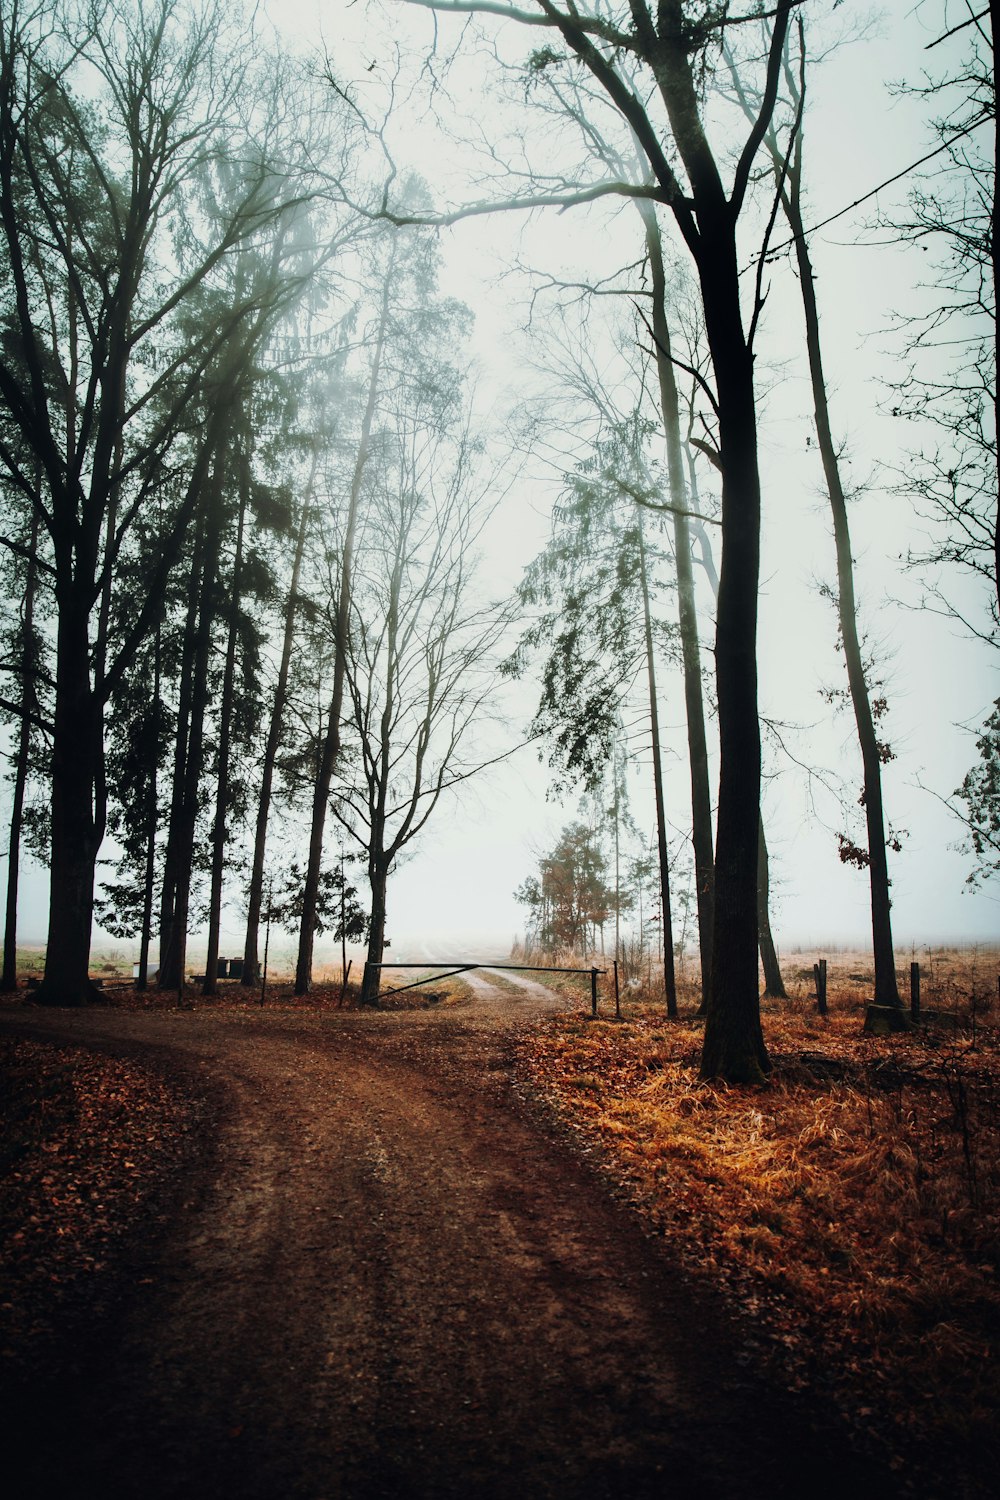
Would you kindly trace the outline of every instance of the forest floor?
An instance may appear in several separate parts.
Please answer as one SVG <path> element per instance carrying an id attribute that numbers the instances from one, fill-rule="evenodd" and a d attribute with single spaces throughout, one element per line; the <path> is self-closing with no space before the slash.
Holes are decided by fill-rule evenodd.
<path id="1" fill-rule="evenodd" d="M 803 996 L 765 1016 L 776 1076 L 764 1091 L 698 1085 L 695 1024 L 665 1025 L 661 1006 L 629 1000 L 624 1021 L 587 1021 L 570 995 L 492 973 L 416 991 L 375 1015 L 338 1008 L 339 986 L 297 1006 L 279 990 L 266 1007 L 240 1002 L 234 985 L 218 1000 L 172 1004 L 117 990 L 107 1008 L 56 1014 L 19 1003 L 0 1012 L 4 1115 L 0 1191 L 0 1371 L 6 1393 L 4 1450 L 16 1497 L 77 1496 L 382 1496 L 749 1497 L 842 1494 L 970 1497 L 991 1494 L 996 1468 L 998 1065 L 993 1016 L 880 1042 L 862 1038 L 853 998 L 819 1021 Z"/>
<path id="2" fill-rule="evenodd" d="M 922 964 L 925 1000 L 920 1023 L 913 1031 L 887 1038 L 865 1036 L 862 1025 L 873 978 L 855 954 L 830 960 L 828 1015 L 818 1015 L 811 968 L 789 969 L 790 1000 L 762 1002 L 763 1023 L 774 1071 L 763 1088 L 734 1088 L 698 1081 L 701 1026 L 682 994 L 680 1023 L 666 1022 L 662 998 L 629 999 L 622 1020 L 588 1018 L 585 994 L 578 990 L 577 1008 L 524 1040 L 521 1061 L 534 1090 L 545 1099 L 696 1281 L 712 1287 L 758 1331 L 758 1350 L 781 1385 L 822 1395 L 856 1433 L 856 1440 L 924 1494 L 994 1494 L 1000 1454 L 1000 1033 L 997 1003 L 997 954 L 947 954 Z"/>

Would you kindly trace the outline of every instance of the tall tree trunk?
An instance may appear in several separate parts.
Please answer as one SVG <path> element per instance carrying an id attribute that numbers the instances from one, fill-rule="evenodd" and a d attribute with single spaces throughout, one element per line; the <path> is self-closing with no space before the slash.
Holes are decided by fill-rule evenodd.
<path id="1" fill-rule="evenodd" d="M 669 856 L 667 839 L 658 707 L 655 672 L 654 647 L 645 547 L 641 514 L 638 519 L 639 535 L 640 582 L 643 602 L 648 691 L 649 697 L 655 798 L 663 944 L 664 989 L 668 1017 L 677 1018 L 677 1003 L 669 878 Z"/>
<path id="2" fill-rule="evenodd" d="M 206 964 L 202 993 L 211 996 L 218 992 L 217 972 L 218 966 L 224 869 L 227 841 L 227 820 L 231 796 L 229 781 L 238 625 L 242 584 L 244 531 L 249 494 L 249 453 L 241 452 L 238 460 L 240 468 L 240 495 L 231 587 L 228 598 L 230 617 L 220 704 L 216 805 L 212 839 L 212 855 Z"/>
<path id="3" fill-rule="evenodd" d="M 61 603 L 57 637 L 56 704 L 52 755 L 50 901 L 44 978 L 36 996 L 39 1003 L 57 1006 L 79 1006 L 102 998 L 89 979 L 89 960 L 92 930 L 96 861 L 104 830 L 97 820 L 95 803 L 103 729 L 102 707 L 92 690 L 89 653 L 89 590 L 75 588 Z"/>
<path id="4" fill-rule="evenodd" d="M 189 576 L 188 597 L 184 628 L 174 741 L 170 805 L 163 868 L 159 920 L 159 955 L 157 985 L 164 989 L 174 987 L 166 977 L 177 974 L 174 959 L 174 928 L 179 862 L 179 846 L 183 813 L 183 794 L 193 692 L 199 602 L 204 565 L 204 515 L 200 514 L 197 522 Z"/>
<path id="5" fill-rule="evenodd" d="M 613 804 L 614 832 L 615 919 L 614 930 L 614 958 L 616 962 L 621 960 L 621 895 L 620 872 L 620 791 L 618 774 L 617 745 L 613 751 L 614 800 Z"/>
<path id="6" fill-rule="evenodd" d="M 380 970 L 371 966 L 381 962 L 384 946 L 387 878 L 399 845 L 386 846 L 388 796 L 391 772 L 391 732 L 393 704 L 395 700 L 399 667 L 399 616 L 404 563 L 403 548 L 397 547 L 390 576 L 385 625 L 385 674 L 384 701 L 379 723 L 377 751 L 367 746 L 364 755 L 369 791 L 369 806 L 367 860 L 371 897 L 368 958 L 362 983 L 361 1002 L 367 1005 L 377 1005 L 380 982 Z"/>
<path id="7" fill-rule="evenodd" d="M 832 513 L 838 576 L 838 616 L 863 768 L 863 794 L 867 829 L 875 976 L 875 1004 L 901 1007 L 896 975 L 891 926 L 888 865 L 881 777 L 881 758 L 858 631 L 851 543 L 847 507 L 831 425 L 826 384 L 823 369 L 814 278 L 801 211 L 802 137 L 799 132 L 781 198 L 794 239 L 805 322 L 816 432 Z M 772 137 L 771 149 L 776 171 L 780 171 L 781 162 Z M 785 71 L 799 103 L 799 93 L 790 72 Z"/>
<path id="8" fill-rule="evenodd" d="M 369 860 L 369 877 L 371 904 L 367 958 L 363 976 L 360 999 L 361 1005 L 378 1006 L 381 970 L 373 965 L 380 965 L 383 957 L 386 920 L 387 867 L 383 860 Z"/>
<path id="9" fill-rule="evenodd" d="M 734 225 L 705 226 L 698 264 L 718 398 L 723 534 L 715 646 L 720 755 L 716 848 L 712 972 L 701 1064 L 702 1075 L 737 1082 L 759 1081 L 770 1068 L 761 1028 L 758 983 L 757 881 L 761 751 L 758 719 L 756 642 L 760 553 L 760 490 L 752 355 L 742 325 Z"/>
<path id="10" fill-rule="evenodd" d="M 331 783 L 340 747 L 342 710 L 348 646 L 354 548 L 363 479 L 367 463 L 387 327 L 394 260 L 392 256 L 384 281 L 379 323 L 366 405 L 350 491 L 345 531 L 336 627 L 333 691 L 313 794 L 308 857 L 304 888 L 294 992 L 297 996 L 307 993 L 311 985 L 316 913 L 320 880 L 324 834 Z"/>
<path id="11" fill-rule="evenodd" d="M 720 760 L 715 855 L 715 893 L 711 981 L 701 1062 L 702 1075 L 736 1082 L 761 1080 L 770 1067 L 760 1023 L 757 948 L 757 871 L 761 755 L 758 717 L 756 648 L 760 549 L 761 492 L 757 445 L 752 321 L 748 332 L 743 320 L 737 226 L 756 150 L 777 94 L 777 73 L 792 3 L 778 0 L 768 51 L 767 86 L 760 124 L 748 133 L 728 193 L 702 123 L 700 97 L 683 0 L 659 0 L 656 28 L 646 39 L 658 88 L 688 183 L 683 192 L 664 158 L 656 151 L 650 158 L 697 269 L 714 380 L 721 479 L 722 555 L 715 644 Z"/>
<path id="12" fill-rule="evenodd" d="M 653 330 L 671 502 L 686 715 L 692 816 L 692 832 L 703 1000 L 708 996 L 714 909 L 714 854 L 710 782 L 702 684 L 702 676 L 689 521 L 684 512 L 691 508 L 685 483 L 678 393 L 671 356 L 671 342 L 666 310 L 665 277 L 661 237 L 654 207 L 641 204 L 652 287 Z"/>
<path id="13" fill-rule="evenodd" d="M 780 968 L 771 928 L 770 905 L 769 854 L 762 815 L 759 822 L 757 914 L 758 926 L 758 945 L 765 978 L 765 996 L 769 998 L 788 998 Z M 701 561 L 713 593 L 717 599 L 719 582 L 709 537 L 703 523 L 696 523 L 696 532 L 701 554 Z M 697 510 L 697 484 L 693 458 L 689 450 L 688 454 L 692 501 L 692 507 Z"/>
<path id="14" fill-rule="evenodd" d="M 6 897 L 3 962 L 0 978 L 0 993 L 10 993 L 17 988 L 16 956 L 18 895 L 20 867 L 20 846 L 31 737 L 31 728 L 28 715 L 36 703 L 33 675 L 32 646 L 36 581 L 36 553 L 39 527 L 37 513 L 33 510 L 23 599 L 21 697 L 22 716 L 19 727 L 8 844 L 8 879 Z"/>
<path id="15" fill-rule="evenodd" d="M 248 988 L 259 982 L 259 930 L 263 893 L 267 835 L 275 766 L 282 733 L 298 600 L 298 588 L 308 529 L 318 458 L 318 443 L 314 443 L 310 474 L 300 518 L 285 614 L 282 649 L 262 765 L 247 911 L 247 924 L 244 951 L 242 984 Z"/>
<path id="16" fill-rule="evenodd" d="M 182 992 L 184 987 L 198 808 L 198 796 L 204 762 L 204 722 L 209 696 L 209 671 L 212 629 L 217 613 L 217 577 L 221 544 L 222 508 L 229 444 L 223 439 L 218 450 L 208 494 L 204 554 L 192 669 L 191 706 L 175 843 L 176 877 L 170 944 L 167 954 L 161 954 L 159 987 Z"/>
<path id="17" fill-rule="evenodd" d="M 764 997 L 786 999 L 788 995 L 784 985 L 770 924 L 770 897 L 769 858 L 762 816 L 759 825 L 758 880 L 758 941 L 765 982 Z"/>
<path id="18" fill-rule="evenodd" d="M 162 640 L 162 624 L 157 622 L 154 639 L 154 663 L 153 706 L 155 733 L 149 770 L 145 815 L 147 832 L 145 857 L 143 909 L 141 924 L 139 961 L 135 987 L 139 992 L 147 990 L 154 896 L 156 843 L 159 808 L 159 739 L 161 720 Z"/>

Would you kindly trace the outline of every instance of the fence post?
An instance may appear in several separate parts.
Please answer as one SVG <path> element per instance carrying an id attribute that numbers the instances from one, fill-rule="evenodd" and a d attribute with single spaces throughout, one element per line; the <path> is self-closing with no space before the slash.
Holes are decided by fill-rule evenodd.
<path id="1" fill-rule="evenodd" d="M 597 985 L 597 979 L 598 971 L 596 967 L 591 967 L 591 994 L 592 1018 L 597 1018 L 598 1012 Z"/>
<path id="2" fill-rule="evenodd" d="M 920 1013 L 920 967 L 918 962 L 911 962 L 910 969 L 910 1011 L 912 1020 L 918 1020 Z"/>
<path id="3" fill-rule="evenodd" d="M 814 976 L 819 1014 L 823 1016 L 827 1015 L 827 959 L 820 959 L 814 966 Z"/>
<path id="4" fill-rule="evenodd" d="M 615 1013 L 616 1019 L 621 1019 L 619 979 L 619 971 L 617 957 L 614 961 L 614 979 L 615 1001 Z"/>

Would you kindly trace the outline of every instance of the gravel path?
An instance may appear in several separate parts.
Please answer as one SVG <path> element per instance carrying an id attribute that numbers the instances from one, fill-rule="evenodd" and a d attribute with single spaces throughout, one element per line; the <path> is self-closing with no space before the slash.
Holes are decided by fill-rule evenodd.
<path id="1" fill-rule="evenodd" d="M 212 1100 L 211 1128 L 162 1229 L 128 1248 L 116 1313 L 68 1340 L 64 1371 L 45 1388 L 15 1392 L 4 1458 L 13 1500 L 100 1495 L 119 1500 L 263 1500 L 410 1497 L 722 1500 L 758 1497 L 890 1496 L 892 1487 L 848 1457 L 836 1433 L 818 1433 L 808 1413 L 762 1388 L 731 1331 L 695 1302 L 663 1252 L 521 1096 L 512 1073 L 512 1027 L 553 1003 L 530 979 L 514 991 L 470 975 L 475 1001 L 452 1010 L 358 1016 L 306 1012 L 1 1012 L 0 1027 L 138 1057 Z"/>

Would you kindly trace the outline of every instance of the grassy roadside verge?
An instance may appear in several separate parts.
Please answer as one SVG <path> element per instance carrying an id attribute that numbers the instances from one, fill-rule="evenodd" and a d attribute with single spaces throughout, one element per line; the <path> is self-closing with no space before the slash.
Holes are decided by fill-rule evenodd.
<path id="1" fill-rule="evenodd" d="M 697 1076 L 700 1033 L 692 1024 L 666 1025 L 661 1007 L 627 1006 L 625 1022 L 587 1021 L 578 1011 L 541 1024 L 522 1037 L 519 1065 L 525 1078 L 599 1161 L 693 1276 L 707 1281 L 750 1326 L 762 1352 L 792 1389 L 811 1388 L 836 1404 L 863 1444 L 879 1448 L 917 1495 L 978 1496 L 995 1493 L 1000 1335 L 1000 1050 L 992 1027 L 874 1041 L 863 1036 L 857 1005 L 833 1006 L 825 1022 L 801 1002 L 766 1005 L 765 1027 L 776 1070 L 769 1086 L 758 1090 L 701 1084 Z"/>

